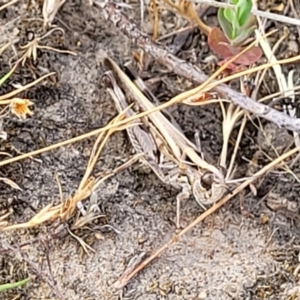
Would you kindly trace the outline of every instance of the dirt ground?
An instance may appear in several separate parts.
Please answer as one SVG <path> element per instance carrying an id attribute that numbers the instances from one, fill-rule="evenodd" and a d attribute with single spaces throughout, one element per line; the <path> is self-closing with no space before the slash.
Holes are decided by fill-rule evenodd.
<path id="1" fill-rule="evenodd" d="M 136 164 L 106 181 L 97 192 L 99 206 L 104 217 L 74 232 L 95 250 L 86 255 L 77 240 L 66 231 L 52 237 L 58 222 L 51 223 L 35 228 L 0 232 L 0 283 L 14 282 L 32 275 L 32 280 L 24 287 L 0 293 L 0 299 L 101 299 L 105 300 L 122 299 L 300 299 L 299 262 L 300 233 L 299 228 L 299 182 L 292 176 L 281 170 L 273 171 L 265 177 L 255 197 L 248 189 L 190 231 L 129 282 L 122 292 L 112 287 L 133 258 L 149 256 L 173 236 L 177 191 L 161 183 L 155 174 L 142 172 Z M 4 118 L 3 128 L 8 134 L 8 140 L 0 142 L 0 152 L 7 152 L 14 156 L 25 153 L 75 137 L 106 125 L 118 113 L 101 80 L 104 71 L 100 63 L 107 54 L 121 64 L 131 59 L 135 46 L 110 23 L 104 20 L 100 10 L 89 6 L 87 1 L 74 0 L 65 2 L 52 23 L 64 29 L 65 34 L 56 31 L 40 43 L 57 48 L 76 52 L 77 56 L 38 49 L 38 59 L 17 70 L 1 89 L 1 94 L 13 90 L 13 84 L 24 84 L 53 70 L 56 74 L 20 95 L 34 102 L 32 117 L 22 120 L 11 116 Z M 0 215 L 13 211 L 8 220 L 11 225 L 26 221 L 46 205 L 61 202 L 55 175 L 59 178 L 64 198 L 75 192 L 85 171 L 95 138 L 90 138 L 37 156 L 1 167 L 0 176 L 10 178 L 24 190 L 18 192 L 0 181 Z M 199 129 L 204 154 L 212 163 L 217 163 L 222 144 L 221 120 L 222 116 L 218 105 L 206 107 L 189 107 L 181 105 L 172 109 L 172 113 L 188 138 L 193 139 L 195 131 Z M 0 12 L 0 44 L 13 39 L 17 45 L 25 44 L 31 32 L 42 34 L 41 7 L 41 1 L 21 1 Z M 118 166 L 132 155 L 133 151 L 125 132 L 119 132 L 112 136 L 102 154 L 95 173 Z M 249 121 L 242 142 L 238 159 L 240 172 L 243 177 L 249 165 L 243 157 L 251 160 L 256 152 L 261 135 Z M 202 61 L 210 54 L 204 37 L 195 30 L 194 37 L 201 48 L 194 48 L 194 43 L 179 55 L 192 61 L 196 58 L 210 74 L 216 67 Z M 156 92 L 163 101 L 183 90 L 189 84 L 179 85 L 175 75 L 165 72 L 162 76 L 166 83 Z M 192 198 L 182 208 L 182 221 L 187 225 L 203 211 Z M 299 49 L 294 53 L 289 52 L 294 38 L 299 44 L 299 36 L 296 29 L 290 25 L 291 36 L 277 52 L 283 55 L 299 55 Z M 266 80 L 260 92 L 262 95 L 279 91 L 271 71 L 266 75 L 274 81 Z M 9 72 L 9 60 L 13 55 L 12 49 L 1 56 L 0 75 Z M 273 141 L 280 136 L 290 139 L 292 134 L 277 128 Z M 139 20 L 139 2 L 134 2 L 131 16 Z M 280 36 L 287 25 L 270 22 L 270 27 L 278 27 Z M 286 72 L 292 68 L 299 72 L 299 65 L 284 67 Z M 153 76 L 163 67 L 155 64 Z M 300 168 L 297 164 L 292 170 L 300 176 Z M 275 128 L 261 119 L 264 126 Z M 271 5 L 261 2 L 261 7 Z M 288 9 L 285 14 L 293 16 Z"/>

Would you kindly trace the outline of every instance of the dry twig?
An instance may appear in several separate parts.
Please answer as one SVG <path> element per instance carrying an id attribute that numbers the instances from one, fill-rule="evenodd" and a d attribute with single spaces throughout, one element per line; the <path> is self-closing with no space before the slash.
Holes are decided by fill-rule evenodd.
<path id="1" fill-rule="evenodd" d="M 96 0 L 95 4 L 102 8 L 105 18 L 111 21 L 128 37 L 160 63 L 164 65 L 169 69 L 173 70 L 178 75 L 186 78 L 195 83 L 202 83 L 208 81 L 208 76 L 192 65 L 174 56 L 159 44 L 154 42 L 145 34 L 138 29 L 137 25 L 124 14 L 116 4 L 112 3 L 104 3 Z M 266 105 L 257 102 L 248 97 L 247 96 L 235 91 L 225 84 L 219 84 L 214 86 L 213 90 L 226 99 L 230 99 L 234 104 L 239 106 L 245 110 L 270 121 L 281 127 L 298 132 L 300 132 L 300 120 L 292 118 Z M 266 65 L 245 71 L 240 74 L 248 74 L 261 69 L 271 66 L 271 64 L 266 64 Z M 286 62 L 292 62 L 291 58 L 290 60 L 282 60 L 281 63 Z M 233 78 L 229 77 L 223 81 L 228 81 Z M 294 61 L 299 60 L 299 56 L 292 60 Z"/>

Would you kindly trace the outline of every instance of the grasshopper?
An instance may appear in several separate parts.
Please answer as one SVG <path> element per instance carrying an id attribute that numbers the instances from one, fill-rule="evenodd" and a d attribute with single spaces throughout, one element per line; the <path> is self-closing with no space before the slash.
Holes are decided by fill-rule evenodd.
<path id="1" fill-rule="evenodd" d="M 221 199 L 226 190 L 224 175 L 217 167 L 208 163 L 200 157 L 197 146 L 187 139 L 179 128 L 177 122 L 174 126 L 161 111 L 154 111 L 148 115 L 134 121 L 137 125 L 127 129 L 130 140 L 137 153 L 143 153 L 145 162 L 163 182 L 181 190 L 177 196 L 176 227 L 180 228 L 180 205 L 181 201 L 186 200 L 192 194 L 199 205 L 205 209 L 205 205 L 209 205 L 214 203 Z M 155 106 L 146 96 L 150 97 L 153 101 L 159 103 L 153 94 L 149 90 L 144 94 L 140 89 L 145 89 L 145 85 L 140 78 L 133 78 L 137 76 L 131 67 L 127 67 L 127 74 L 119 68 L 117 64 L 111 59 L 107 57 L 104 60 L 104 64 L 108 70 L 104 75 L 107 83 L 107 89 L 114 101 L 117 109 L 120 112 L 127 109 L 127 117 L 137 114 L 133 109 L 136 106 L 138 111 L 151 111 Z M 133 107 L 128 109 L 128 105 L 133 105 Z"/>

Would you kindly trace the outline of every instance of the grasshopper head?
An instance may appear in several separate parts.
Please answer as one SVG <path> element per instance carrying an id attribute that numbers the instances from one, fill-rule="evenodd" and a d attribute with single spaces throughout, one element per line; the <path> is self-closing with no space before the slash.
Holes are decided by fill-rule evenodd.
<path id="1" fill-rule="evenodd" d="M 193 194 L 197 202 L 202 204 L 207 205 L 213 204 L 218 201 L 222 198 L 226 190 L 226 187 L 224 183 L 224 177 L 218 178 L 220 177 L 215 174 L 210 172 L 207 172 L 203 174 L 196 177 L 192 184 L 192 186 Z"/>

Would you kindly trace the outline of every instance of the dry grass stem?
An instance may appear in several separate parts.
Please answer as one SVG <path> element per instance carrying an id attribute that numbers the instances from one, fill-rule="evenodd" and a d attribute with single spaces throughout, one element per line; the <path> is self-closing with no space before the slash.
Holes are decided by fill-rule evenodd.
<path id="1" fill-rule="evenodd" d="M 207 35 L 208 35 L 211 29 L 209 26 L 208 26 L 200 19 L 193 3 L 188 1 L 183 0 L 179 0 L 177 5 L 171 0 L 163 0 L 169 9 L 178 14 L 188 21 L 193 24 L 197 24 L 201 31 Z"/>
<path id="2" fill-rule="evenodd" d="M 235 125 L 238 121 L 245 113 L 245 112 L 238 107 L 234 106 L 231 102 L 225 110 L 224 104 L 221 101 L 220 103 L 223 115 L 222 131 L 223 133 L 223 143 L 222 150 L 220 158 L 220 165 L 227 169 L 226 160 L 227 160 L 227 156 L 229 141 L 231 134 L 232 131 Z M 238 144 L 236 146 L 238 149 Z M 230 174 L 229 172 L 228 175 Z"/>
<path id="3" fill-rule="evenodd" d="M 37 57 L 37 50 L 46 50 L 55 52 L 59 53 L 68 54 L 76 56 L 77 54 L 71 51 L 65 50 L 60 50 L 52 47 L 40 45 L 40 42 L 51 34 L 55 31 L 61 31 L 64 35 L 64 31 L 60 28 L 54 28 L 42 36 L 38 37 L 39 36 L 33 36 L 33 39 L 23 46 L 20 46 L 21 52 L 21 57 L 14 63 L 17 64 L 21 63 L 23 67 L 27 59 L 32 58 L 34 62 L 36 61 Z M 10 60 L 14 59 L 14 57 Z"/>
<path id="4" fill-rule="evenodd" d="M 280 22 L 285 23 L 292 24 L 290 25 L 300 26 L 300 20 L 296 18 L 293 18 L 277 14 L 263 11 L 255 9 L 251 9 L 253 10 L 251 11 L 253 15 L 269 19 Z"/>
<path id="5" fill-rule="evenodd" d="M 47 74 L 32 82 L 15 90 L 11 92 L 0 96 L 0 105 L 10 104 L 13 103 L 13 99 L 9 99 L 23 91 L 28 89 L 34 86 L 48 77 L 54 75 L 55 73 L 53 72 L 48 74 Z"/>
<path id="6" fill-rule="evenodd" d="M 20 0 L 13 0 L 1 6 L 0 7 L 0 11 L 1 11 L 10 6 L 18 2 Z"/>
<path id="7" fill-rule="evenodd" d="M 282 43 L 284 39 L 288 37 L 288 33 L 285 33 L 277 42 L 274 46 L 272 50 L 267 40 L 265 39 L 260 39 L 260 44 L 266 56 L 270 62 L 274 63 L 273 68 L 274 72 L 276 76 L 280 92 L 283 97 L 291 99 L 291 103 L 295 104 L 295 98 L 293 76 L 295 70 L 291 70 L 288 74 L 287 80 L 282 71 L 281 65 L 277 64 L 278 60 L 274 54 L 276 50 Z M 296 107 L 293 108 L 288 105 L 284 105 L 285 113 L 289 115 L 294 118 L 297 118 Z M 293 132 L 296 147 L 300 145 L 300 136 L 298 132 Z"/>
<path id="8" fill-rule="evenodd" d="M 154 41 L 157 40 L 159 33 L 159 12 L 158 7 L 156 1 L 157 0 L 151 0 L 151 2 L 149 2 L 153 5 L 151 5 L 153 13 L 154 18 L 153 23 L 153 33 L 152 38 Z"/>
<path id="9" fill-rule="evenodd" d="M 236 7 L 232 4 L 219 2 L 212 0 L 192 0 L 192 2 L 199 4 L 207 4 L 207 5 L 219 8 L 232 8 Z"/>

